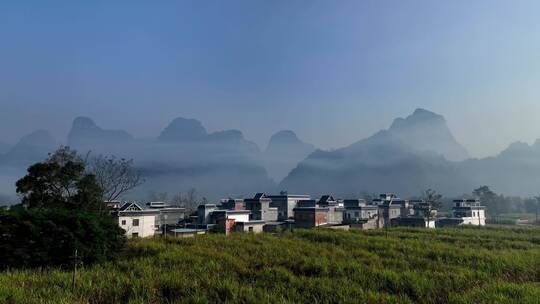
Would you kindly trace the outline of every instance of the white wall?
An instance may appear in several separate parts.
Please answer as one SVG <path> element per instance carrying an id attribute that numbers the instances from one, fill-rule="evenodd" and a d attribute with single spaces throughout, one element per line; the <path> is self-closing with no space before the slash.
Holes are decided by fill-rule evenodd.
<path id="1" fill-rule="evenodd" d="M 228 219 L 233 219 L 237 222 L 248 222 L 249 220 L 249 213 L 235 214 L 227 213 Z"/>
<path id="2" fill-rule="evenodd" d="M 156 215 L 131 215 L 127 216 L 118 216 L 118 222 L 119 226 L 126 231 L 126 237 L 131 238 L 134 233 L 138 233 L 138 237 L 146 237 L 153 236 L 155 233 L 156 218 L 155 220 Z M 133 220 L 139 219 L 139 226 L 133 226 Z M 125 221 L 125 223 L 122 222 Z"/>

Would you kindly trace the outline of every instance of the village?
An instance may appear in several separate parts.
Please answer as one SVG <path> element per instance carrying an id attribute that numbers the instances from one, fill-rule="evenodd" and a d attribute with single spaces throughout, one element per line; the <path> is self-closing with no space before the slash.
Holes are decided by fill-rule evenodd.
<path id="1" fill-rule="evenodd" d="M 478 199 L 468 199 L 454 200 L 451 215 L 447 217 L 439 217 L 436 210 L 431 203 L 423 200 L 405 200 L 391 193 L 380 194 L 378 198 L 368 201 L 361 199 L 336 199 L 330 195 L 324 195 L 315 200 L 308 195 L 294 195 L 283 192 L 278 195 L 268 195 L 258 192 L 253 198 L 243 199 L 223 199 L 217 204 L 200 204 L 195 212 L 163 202 L 140 203 L 136 202 L 108 202 L 109 208 L 128 238 L 158 236 L 191 237 L 209 232 L 227 234 L 235 232 L 259 233 L 264 232 L 273 233 L 296 228 L 320 228 L 348 230 L 353 229 L 379 229 L 398 226 L 433 228 L 464 225 L 484 226 L 486 222 L 486 209 Z"/>

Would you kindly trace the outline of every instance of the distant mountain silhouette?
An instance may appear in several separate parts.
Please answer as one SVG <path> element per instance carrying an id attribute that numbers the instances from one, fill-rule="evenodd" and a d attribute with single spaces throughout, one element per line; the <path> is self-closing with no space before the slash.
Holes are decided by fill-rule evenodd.
<path id="1" fill-rule="evenodd" d="M 93 120 L 87 117 L 76 117 L 73 122 L 72 127 L 68 135 L 68 145 L 74 147 L 87 149 L 97 145 L 115 145 L 125 143 L 133 140 L 133 137 L 125 131 L 121 130 L 106 130 L 97 126 Z"/>
<path id="2" fill-rule="evenodd" d="M 424 109 L 416 109 L 413 114 L 405 118 L 396 118 L 388 131 L 414 149 L 418 151 L 428 151 L 443 155 L 446 159 L 454 161 L 460 161 L 469 158 L 469 154 L 463 146 L 457 142 L 446 124 L 444 117 Z"/>
<path id="3" fill-rule="evenodd" d="M 189 119 L 178 117 L 171 122 L 161 133 L 158 138 L 158 140 L 163 141 L 192 141 L 205 140 L 208 134 L 206 130 L 200 121 L 193 119 Z"/>
<path id="4" fill-rule="evenodd" d="M 194 187 L 200 192 L 212 198 L 230 195 L 231 191 L 237 194 L 247 194 L 256 188 L 269 189 L 275 185 L 268 177 L 264 168 L 259 164 L 260 152 L 256 144 L 245 139 L 241 131 L 235 130 L 228 130 L 208 133 L 200 121 L 180 117 L 175 119 L 154 139 L 138 139 L 121 130 L 105 130 L 99 127 L 89 118 L 80 117 L 74 120 L 72 129 L 69 134 L 69 144 L 83 154 L 89 151 L 93 154 L 113 154 L 119 157 L 130 158 L 134 159 L 136 165 L 144 175 L 147 182 L 137 189 L 138 193 L 142 195 L 146 191 L 168 192 L 172 194 Z"/>
<path id="5" fill-rule="evenodd" d="M 316 149 L 313 145 L 301 141 L 293 131 L 289 130 L 285 130 L 275 133 L 270 139 L 267 148 L 264 153 L 263 157 L 265 165 L 269 174 L 274 180 L 279 181 L 283 179 L 289 172 L 297 166 L 297 164 Z"/>
<path id="6" fill-rule="evenodd" d="M 428 188 L 433 188 L 443 192 L 457 194 L 467 192 L 475 183 L 458 170 L 453 162 L 448 161 L 445 157 L 457 159 L 466 155 L 465 149 L 457 143 L 447 127 L 443 117 L 423 109 L 419 109 L 405 119 L 396 119 L 390 128 L 379 132 L 368 138 L 341 149 L 330 151 L 316 151 L 297 166 L 280 184 L 280 188 L 299 193 L 305 192 L 313 194 L 332 193 L 339 195 L 347 195 L 353 193 L 394 191 L 404 195 L 416 195 Z"/>
<path id="7" fill-rule="evenodd" d="M 532 145 L 520 142 L 513 143 L 498 155 L 494 157 L 489 157 L 481 159 L 470 159 L 459 164 L 460 170 L 464 172 L 475 180 L 489 186 L 496 191 L 509 195 L 532 196 L 540 195 L 540 138 Z"/>
<path id="8" fill-rule="evenodd" d="M 423 109 L 418 109 L 408 117 L 395 119 L 389 128 L 343 148 L 331 151 L 314 150 L 312 145 L 302 142 L 292 130 L 280 131 L 272 136 L 266 149 L 262 152 L 256 144 L 246 139 L 240 130 L 226 130 L 209 133 L 199 120 L 177 117 L 155 138 L 145 139 L 135 138 L 125 131 L 103 129 L 87 117 L 75 118 L 66 142 L 82 154 L 91 151 L 91 155 L 108 154 L 134 159 L 136 167 L 143 173 L 146 183 L 133 193 L 134 198 L 142 198 L 148 191 L 167 192 L 172 195 L 193 187 L 210 199 L 239 195 L 247 195 L 259 191 L 289 190 L 289 192 L 314 194 L 330 193 L 343 197 L 353 194 L 393 191 L 403 196 L 413 196 L 430 187 L 448 195 L 459 195 L 470 192 L 478 186 L 488 185 L 495 191 L 509 195 L 531 196 L 540 194 L 540 139 L 532 145 L 517 142 L 513 144 L 496 156 L 479 159 L 467 159 L 467 151 L 455 139 L 442 116 Z M 13 193 L 14 181 L 21 177 L 28 166 L 43 159 L 59 145 L 47 131 L 40 130 L 23 137 L 17 144 L 0 151 L 0 192 Z M 277 187 L 269 176 L 278 181 L 285 177 Z"/>
<path id="9" fill-rule="evenodd" d="M 38 130 L 27 135 L 21 138 L 18 143 L 8 150 L 0 159 L 0 164 L 4 166 L 15 167 L 25 167 L 36 162 L 41 161 L 47 157 L 49 153 L 53 152 L 58 146 L 58 144 L 47 130 Z"/>

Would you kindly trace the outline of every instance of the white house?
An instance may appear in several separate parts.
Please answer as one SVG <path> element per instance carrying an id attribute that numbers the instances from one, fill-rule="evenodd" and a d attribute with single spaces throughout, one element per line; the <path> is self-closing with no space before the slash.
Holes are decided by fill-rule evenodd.
<path id="1" fill-rule="evenodd" d="M 453 217 L 462 220 L 461 224 L 467 225 L 468 224 L 470 225 L 485 226 L 485 222 L 486 212 L 485 207 L 480 205 L 480 201 L 476 199 L 464 199 L 462 200 L 454 200 L 455 204 L 453 208 Z"/>
<path id="2" fill-rule="evenodd" d="M 160 210 L 146 210 L 136 203 L 132 202 L 133 203 L 126 203 L 122 205 L 116 214 L 117 216 L 119 226 L 125 230 L 126 235 L 128 238 L 137 237 L 146 237 L 153 236 L 158 228 L 156 220 L 160 213 Z"/>

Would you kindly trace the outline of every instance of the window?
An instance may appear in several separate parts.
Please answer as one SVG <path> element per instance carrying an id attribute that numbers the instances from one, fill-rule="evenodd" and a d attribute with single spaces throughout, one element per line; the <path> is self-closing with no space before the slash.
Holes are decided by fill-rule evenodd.
<path id="1" fill-rule="evenodd" d="M 358 218 L 359 216 L 359 212 L 355 212 L 355 217 Z"/>
<path id="2" fill-rule="evenodd" d="M 137 233 L 132 233 L 132 237 L 135 238 L 136 238 L 140 235 Z"/>
<path id="3" fill-rule="evenodd" d="M 253 232 L 253 230 L 254 232 L 253 227 L 248 227 L 248 231 L 251 232 Z"/>
<path id="4" fill-rule="evenodd" d="M 139 226 L 139 219 L 133 219 L 132 224 L 132 226 Z"/>
<path id="5" fill-rule="evenodd" d="M 122 220 L 121 223 L 121 225 L 126 225 L 126 220 Z"/>
<path id="6" fill-rule="evenodd" d="M 474 211 L 473 212 L 473 217 L 477 216 L 476 215 Z"/>

